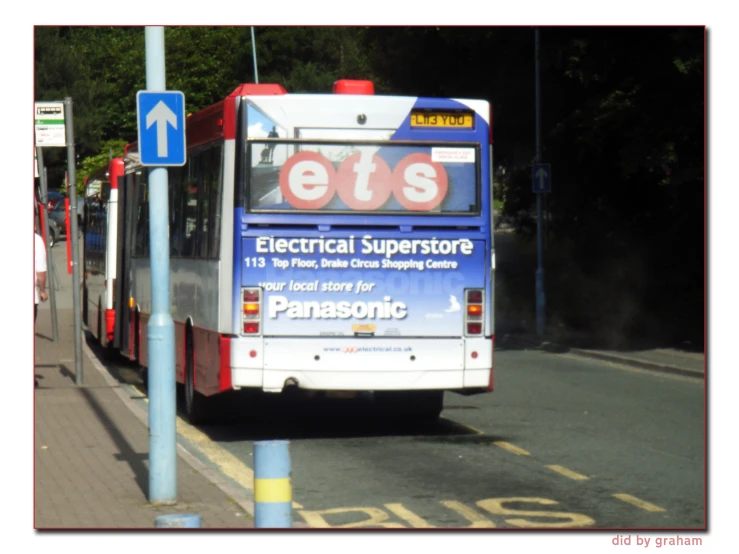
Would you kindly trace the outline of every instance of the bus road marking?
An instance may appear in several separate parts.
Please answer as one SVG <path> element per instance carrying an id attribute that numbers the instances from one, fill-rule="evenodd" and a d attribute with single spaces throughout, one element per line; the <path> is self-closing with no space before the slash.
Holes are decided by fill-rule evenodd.
<path id="1" fill-rule="evenodd" d="M 507 451 L 517 455 L 530 456 L 529 452 L 519 447 L 505 441 L 496 441 L 492 443 L 492 444 L 501 448 Z"/>
<path id="2" fill-rule="evenodd" d="M 585 514 L 555 511 L 550 511 L 551 507 L 559 506 L 558 502 L 550 499 L 533 497 L 509 497 L 505 498 L 488 498 L 475 502 L 476 506 L 489 513 L 500 518 L 510 526 L 524 528 L 576 528 L 589 527 L 595 524 L 594 520 Z M 297 512 L 311 528 L 407 528 L 407 526 L 392 520 L 393 514 L 414 528 L 437 528 L 399 503 L 386 503 L 383 509 L 370 506 L 360 507 L 345 507 L 320 510 L 301 510 Z M 473 508 L 457 501 L 445 500 L 438 503 L 456 513 L 471 523 L 465 528 L 497 528 L 496 523 Z"/>
<path id="3" fill-rule="evenodd" d="M 616 498 L 620 500 L 633 505 L 644 510 L 652 512 L 665 512 L 666 509 L 650 503 L 628 494 L 622 493 L 618 493 L 613 495 Z"/>
<path id="4" fill-rule="evenodd" d="M 521 504 L 558 505 L 559 503 L 553 500 L 544 498 L 518 497 L 494 498 L 477 501 L 478 506 L 495 515 L 504 516 L 519 516 L 503 519 L 507 524 L 523 528 L 555 528 L 588 527 L 596 524 L 593 519 L 583 514 L 563 512 L 516 509 L 508 508 L 505 504 Z M 554 519 L 555 521 L 547 522 L 525 519 L 520 516 Z"/>
<path id="5" fill-rule="evenodd" d="M 378 508 L 370 507 L 352 507 L 348 508 L 337 508 L 325 510 L 318 510 L 314 511 L 302 510 L 298 512 L 301 516 L 311 528 L 348 528 L 371 527 L 396 528 L 405 528 L 405 526 L 396 522 L 388 521 L 390 517 L 388 513 Z M 348 513 L 359 513 L 368 516 L 368 519 L 337 525 L 332 525 L 323 517 L 327 515 L 345 514 Z"/>
<path id="6" fill-rule="evenodd" d="M 559 465 L 546 465 L 547 468 L 573 480 L 587 480 L 590 478 L 584 475 L 583 475 Z"/>
<path id="7" fill-rule="evenodd" d="M 399 517 L 410 524 L 415 528 L 433 528 L 435 527 L 416 514 L 412 512 L 399 503 L 392 503 L 390 504 L 385 504 L 385 507 Z"/>
<path id="8" fill-rule="evenodd" d="M 442 505 L 454 511 L 472 523 L 466 528 L 495 528 L 496 526 L 494 522 L 486 518 L 473 509 L 457 501 L 439 501 Z"/>

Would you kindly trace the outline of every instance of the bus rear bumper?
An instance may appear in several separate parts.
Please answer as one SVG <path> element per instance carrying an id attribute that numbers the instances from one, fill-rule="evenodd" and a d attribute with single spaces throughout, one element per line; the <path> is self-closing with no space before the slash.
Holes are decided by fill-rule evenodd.
<path id="1" fill-rule="evenodd" d="M 281 392 L 286 385 L 294 385 L 302 389 L 354 391 L 385 390 L 443 390 L 488 387 L 491 381 L 493 358 L 493 338 L 438 338 L 428 339 L 331 337 L 327 338 L 304 338 L 240 337 L 231 340 L 231 381 L 234 388 L 248 387 L 259 388 L 268 392 Z"/>

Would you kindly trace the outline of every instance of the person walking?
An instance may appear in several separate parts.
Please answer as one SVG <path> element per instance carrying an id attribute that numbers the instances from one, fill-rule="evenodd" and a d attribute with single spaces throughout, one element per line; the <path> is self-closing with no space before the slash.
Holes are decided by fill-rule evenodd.
<path id="1" fill-rule="evenodd" d="M 34 329 L 36 320 L 39 301 L 45 302 L 48 298 L 48 293 L 46 292 L 47 270 L 47 257 L 45 244 L 43 238 L 35 231 L 34 258 L 34 280 L 35 294 L 34 317 Z M 35 378 L 35 386 L 38 387 L 38 382 Z"/>
<path id="2" fill-rule="evenodd" d="M 39 301 L 45 302 L 48 298 L 48 293 L 46 292 L 47 270 L 47 260 L 45 244 L 43 238 L 37 233 L 35 233 L 35 258 L 34 268 L 35 272 L 34 276 L 35 296 L 34 319 L 34 324 L 36 319 L 38 308 Z"/>

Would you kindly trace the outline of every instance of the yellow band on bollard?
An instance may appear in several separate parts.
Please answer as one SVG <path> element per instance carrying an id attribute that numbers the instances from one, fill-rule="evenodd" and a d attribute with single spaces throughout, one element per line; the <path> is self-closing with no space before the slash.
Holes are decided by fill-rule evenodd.
<path id="1" fill-rule="evenodd" d="M 292 502 L 291 483 L 290 478 L 276 478 L 272 479 L 260 478 L 255 478 L 254 496 L 255 502 Z"/>

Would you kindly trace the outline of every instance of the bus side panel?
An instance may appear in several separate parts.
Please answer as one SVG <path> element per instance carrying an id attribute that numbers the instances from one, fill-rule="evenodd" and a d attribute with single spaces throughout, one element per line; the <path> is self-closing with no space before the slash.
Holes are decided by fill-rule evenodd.
<path id="1" fill-rule="evenodd" d="M 175 371 L 176 381 L 179 383 L 184 383 L 185 379 L 185 359 L 186 329 L 186 324 L 183 322 L 174 321 L 174 338 L 175 360 Z"/>
<path id="2" fill-rule="evenodd" d="M 197 327 L 193 327 L 193 339 L 195 351 L 195 389 L 205 395 L 208 396 L 221 392 L 220 387 L 220 334 L 212 330 Z"/>
<path id="3" fill-rule="evenodd" d="M 184 322 L 191 318 L 194 326 L 202 327 L 214 331 L 218 330 L 219 286 L 219 263 L 215 260 L 177 258 L 172 257 L 170 261 L 170 313 L 173 321 Z"/>
<path id="4" fill-rule="evenodd" d="M 145 313 L 140 313 L 139 320 L 138 329 L 136 329 L 139 339 L 139 364 L 148 368 L 148 348 L 147 327 L 150 315 Z"/>
<path id="5" fill-rule="evenodd" d="M 227 140 L 224 144 L 222 173 L 221 224 L 220 264 L 218 271 L 219 281 L 217 285 L 219 291 L 218 322 L 218 330 L 222 333 L 229 334 L 239 327 L 234 327 L 233 296 L 230 292 L 234 289 L 234 267 L 240 265 L 233 261 L 240 258 L 234 258 L 234 229 L 237 224 L 240 232 L 241 218 L 235 219 L 234 212 L 234 173 L 236 150 L 235 140 Z M 235 281 L 237 289 L 240 281 Z M 235 244 L 240 244 L 238 238 Z"/>
<path id="6" fill-rule="evenodd" d="M 133 246 L 135 242 L 134 238 L 136 206 L 134 175 L 130 174 L 119 181 L 119 215 L 118 234 L 119 244 L 116 271 L 116 309 L 118 316 L 116 320 L 117 324 L 115 340 L 115 344 L 125 356 L 132 360 L 136 360 L 137 355 L 136 346 L 142 344 L 138 338 L 136 305 L 130 305 L 130 299 L 135 298 L 131 276 L 134 265 L 132 258 Z"/>

